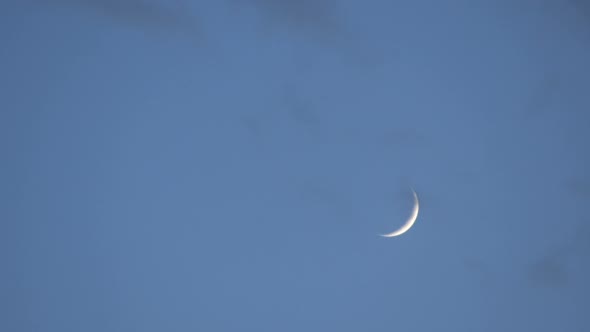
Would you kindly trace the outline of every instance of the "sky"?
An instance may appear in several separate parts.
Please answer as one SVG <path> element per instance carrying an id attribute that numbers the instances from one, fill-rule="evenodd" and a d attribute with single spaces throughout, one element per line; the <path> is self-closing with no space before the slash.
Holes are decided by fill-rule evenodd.
<path id="1" fill-rule="evenodd" d="M 590 6 L 579 0 L 318 1 L 257 0 L 179 1 L 135 0 L 7 0 L 0 7 L 0 331 L 132 331 L 588 331 L 590 298 L 590 183 L 588 145 L 590 138 Z M 399 229 L 411 212 L 413 187 L 421 202 L 417 223 L 406 233 L 390 239 L 378 235 Z"/>

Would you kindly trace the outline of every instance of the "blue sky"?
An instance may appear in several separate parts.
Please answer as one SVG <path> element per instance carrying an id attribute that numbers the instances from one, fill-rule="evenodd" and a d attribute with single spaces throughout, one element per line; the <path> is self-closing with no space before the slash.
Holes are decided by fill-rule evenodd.
<path id="1" fill-rule="evenodd" d="M 6 331 L 580 331 L 588 330 L 590 226 L 588 216 L 589 197 L 590 85 L 590 8 L 581 1 L 270 1 L 27 0 L 0 4 L 0 131 L 1 229 L 0 323 Z M 421 208 L 415 227 L 400 237 L 385 239 L 377 235 L 400 227 L 411 210 L 411 187 L 420 196 Z"/>

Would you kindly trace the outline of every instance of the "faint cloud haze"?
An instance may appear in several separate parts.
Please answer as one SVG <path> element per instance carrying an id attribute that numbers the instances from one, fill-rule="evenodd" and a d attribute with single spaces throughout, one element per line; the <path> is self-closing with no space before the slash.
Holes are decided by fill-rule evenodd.
<path id="1" fill-rule="evenodd" d="M 162 29 L 169 29 L 190 30 L 192 34 L 197 31 L 195 18 L 189 14 L 189 10 L 184 3 L 175 2 L 163 4 L 154 1 L 136 0 L 56 0 L 48 2 L 36 1 L 45 5 L 57 5 L 90 10 L 110 19 L 132 25 Z"/>
<path id="2" fill-rule="evenodd" d="M 391 55 L 383 52 L 381 41 L 374 43 L 374 37 L 365 30 L 366 26 L 355 26 L 349 16 L 343 2 L 328 0 L 301 0 L 297 1 L 287 0 L 227 0 L 227 2 L 236 12 L 240 12 L 244 9 L 249 9 L 259 16 L 261 24 L 261 34 L 265 34 L 279 32 L 281 40 L 291 40 L 297 47 L 296 53 L 311 45 L 304 45 L 297 43 L 302 41 L 338 53 L 334 60 L 345 60 L 349 66 L 351 59 L 354 64 L 366 69 L 378 67 L 390 60 Z M 298 64 L 307 69 L 315 62 L 303 54 L 299 54 Z"/>
<path id="3" fill-rule="evenodd" d="M 590 180 L 583 178 L 573 178 L 568 181 L 568 187 L 572 194 L 577 197 L 587 198 L 590 197 Z"/>
<path id="4" fill-rule="evenodd" d="M 562 87 L 562 82 L 559 74 L 552 72 L 550 73 L 546 73 L 539 81 L 537 86 L 533 88 L 529 103 L 526 112 L 529 116 L 537 116 L 552 111 L 555 107 L 558 100 L 559 94 Z"/>
<path id="5" fill-rule="evenodd" d="M 567 257 L 561 253 L 551 253 L 536 261 L 529 267 L 528 276 L 533 283 L 546 286 L 561 286 L 565 285 L 568 279 L 567 272 Z"/>
<path id="6" fill-rule="evenodd" d="M 550 248 L 543 256 L 532 263 L 529 267 L 527 273 L 529 279 L 533 284 L 551 287 L 558 287 L 565 286 L 569 280 L 570 268 L 572 264 L 584 264 L 586 255 L 590 246 L 590 232 L 585 224 L 581 223 L 577 228 L 574 237 L 567 241 Z"/>
<path id="7" fill-rule="evenodd" d="M 414 149 L 426 145 L 427 141 L 426 137 L 420 133 L 417 129 L 413 128 L 392 128 L 380 136 L 383 145 L 385 145 L 390 148 L 410 148 Z"/>
<path id="8" fill-rule="evenodd" d="M 286 84 L 281 95 L 281 100 L 284 107 L 291 118 L 297 123 L 305 127 L 316 125 L 318 121 L 318 117 L 309 99 L 304 97 L 297 87 L 290 84 Z"/>
<path id="9" fill-rule="evenodd" d="M 577 12 L 584 16 L 586 19 L 590 20 L 590 1 L 586 0 L 569 0 L 569 2 L 573 5 Z"/>
<path id="10" fill-rule="evenodd" d="M 494 275 L 492 270 L 490 270 L 490 266 L 481 259 L 476 257 L 471 256 L 463 259 L 463 265 L 467 272 L 479 283 L 483 286 L 489 286 L 494 282 L 499 281 L 495 279 L 498 277 Z"/>
<path id="11" fill-rule="evenodd" d="M 336 5 L 333 1 L 317 0 L 302 0 L 298 1 L 284 0 L 250 0 L 248 1 L 238 1 L 244 4 L 248 4 L 254 6 L 268 18 L 273 21 L 301 28 L 310 28 L 317 32 L 319 31 L 333 33 L 341 28 L 341 23 L 337 14 Z"/>
<path id="12" fill-rule="evenodd" d="M 347 53 L 353 53 L 362 60 L 367 57 L 365 48 L 357 44 L 364 42 L 361 38 L 355 37 L 351 28 L 347 23 L 338 2 L 329 0 L 301 0 L 297 1 L 285 0 L 229 0 L 232 6 L 248 6 L 254 9 L 260 14 L 267 29 L 273 31 L 278 27 L 293 31 L 302 35 L 306 39 L 319 43 L 323 46 L 338 48 L 345 48 Z M 355 53 L 359 51 L 363 56 Z"/>

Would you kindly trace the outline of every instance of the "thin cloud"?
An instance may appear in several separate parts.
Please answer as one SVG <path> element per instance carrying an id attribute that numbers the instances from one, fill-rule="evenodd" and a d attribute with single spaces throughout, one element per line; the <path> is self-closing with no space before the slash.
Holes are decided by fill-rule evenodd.
<path id="1" fill-rule="evenodd" d="M 335 3 L 331 1 L 319 0 L 301 0 L 297 1 L 287 0 L 250 0 L 244 2 L 256 7 L 264 14 L 278 22 L 285 24 L 289 24 L 300 27 L 319 29 L 333 29 L 339 25 L 337 17 Z"/>
<path id="2" fill-rule="evenodd" d="M 482 260 L 478 258 L 473 257 L 469 257 L 464 259 L 462 263 L 464 267 L 470 274 L 473 278 L 483 286 L 490 286 L 495 280 L 495 276 L 488 265 Z"/>
<path id="3" fill-rule="evenodd" d="M 309 39 L 319 40 L 324 44 L 334 44 L 341 43 L 343 39 L 349 39 L 348 32 L 340 14 L 337 2 L 330 0 L 300 0 L 296 1 L 290 0 L 228 0 L 233 6 L 248 6 L 255 9 L 260 15 L 270 30 L 276 30 L 277 27 L 297 32 L 305 36 Z"/>
<path id="4" fill-rule="evenodd" d="M 589 198 L 590 196 L 590 180 L 589 180 L 585 178 L 573 178 L 568 181 L 568 187 L 570 191 L 574 196 L 582 198 Z"/>
<path id="5" fill-rule="evenodd" d="M 312 43 L 323 48 L 338 52 L 337 60 L 351 61 L 362 67 L 369 68 L 382 65 L 389 57 L 381 52 L 378 46 L 372 43 L 370 36 L 363 35 L 362 30 L 354 26 L 353 21 L 347 18 L 343 2 L 332 0 L 226 0 L 226 2 L 238 12 L 244 8 L 254 11 L 260 19 L 261 25 L 261 33 L 265 34 L 269 32 L 283 34 L 281 37 L 291 38 L 296 41 L 301 37 L 303 41 Z M 308 65 L 314 61 L 306 57 L 310 55 L 303 52 L 298 56 L 304 59 L 298 59 Z"/>
<path id="6" fill-rule="evenodd" d="M 312 106 L 310 100 L 304 97 L 301 93 L 298 88 L 290 84 L 286 84 L 283 89 L 281 97 L 281 101 L 289 116 L 292 119 L 299 124 L 306 127 L 316 125 L 318 121 L 318 117 Z"/>
<path id="7" fill-rule="evenodd" d="M 565 286 L 568 282 L 570 278 L 570 265 L 582 263 L 590 246 L 590 231 L 585 223 L 580 223 L 576 229 L 575 236 L 568 241 L 555 246 L 551 248 L 541 257 L 528 266 L 527 275 L 532 284 L 550 287 L 558 287 Z"/>
<path id="8" fill-rule="evenodd" d="M 546 286 L 562 286 L 566 284 L 568 280 L 567 266 L 566 258 L 568 258 L 556 253 L 547 255 L 536 261 L 529 267 L 528 274 L 530 281 L 536 284 Z"/>
<path id="9" fill-rule="evenodd" d="M 539 82 L 532 92 L 526 112 L 528 116 L 543 114 L 554 109 L 559 98 L 562 87 L 562 80 L 559 74 L 554 72 L 550 73 L 546 73 Z"/>
<path id="10" fill-rule="evenodd" d="M 185 29 L 189 28 L 193 29 L 195 25 L 195 19 L 191 15 L 187 14 L 188 10 L 181 5 L 173 6 L 166 6 L 161 3 L 157 3 L 153 1 L 135 0 L 55 0 L 50 2 L 37 2 L 47 5 L 55 5 L 90 10 L 104 17 L 111 19 L 115 21 L 132 25 L 162 29 Z"/>
<path id="11" fill-rule="evenodd" d="M 586 0 L 569 0 L 570 4 L 575 8 L 577 12 L 584 16 L 586 19 L 590 20 L 590 3 Z"/>

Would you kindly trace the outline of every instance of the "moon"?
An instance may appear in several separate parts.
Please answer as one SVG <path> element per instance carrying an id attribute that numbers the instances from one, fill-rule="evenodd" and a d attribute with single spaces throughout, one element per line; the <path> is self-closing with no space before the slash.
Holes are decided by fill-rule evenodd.
<path id="1" fill-rule="evenodd" d="M 387 237 L 393 237 L 398 236 L 405 233 L 407 231 L 412 227 L 416 220 L 419 212 L 419 201 L 416 193 L 413 189 L 412 191 L 414 199 L 414 204 L 413 209 L 410 216 L 403 226 L 397 230 L 393 232 L 387 234 L 383 234 L 380 236 Z"/>

